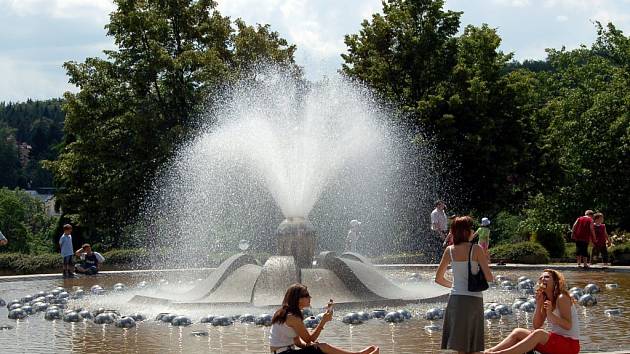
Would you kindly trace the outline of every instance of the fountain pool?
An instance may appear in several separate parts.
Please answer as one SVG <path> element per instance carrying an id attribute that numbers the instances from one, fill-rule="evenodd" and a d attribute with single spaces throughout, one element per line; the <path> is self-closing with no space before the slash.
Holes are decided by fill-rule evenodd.
<path id="1" fill-rule="evenodd" d="M 169 307 L 170 305 L 140 305 L 127 303 L 130 298 L 138 294 L 152 295 L 162 288 L 171 289 L 175 287 L 185 289 L 197 281 L 201 272 L 190 271 L 185 273 L 157 273 L 149 278 L 146 273 L 108 274 L 65 281 L 61 279 L 6 281 L 0 282 L 0 296 L 7 301 L 43 290 L 48 291 L 58 286 L 70 290 L 79 286 L 89 292 L 91 285 L 100 284 L 111 293 L 105 296 L 89 295 L 80 300 L 70 300 L 69 307 L 79 306 L 93 310 L 100 307 L 116 309 L 123 314 L 142 312 L 148 319 L 129 329 L 118 328 L 110 324 L 99 325 L 90 320 L 68 323 L 61 320 L 47 321 L 40 312 L 21 320 L 7 319 L 7 307 L 0 308 L 0 327 L 9 326 L 13 328 L 0 330 L 0 345 L 3 353 L 32 352 L 40 353 L 65 352 L 89 353 L 128 352 L 155 353 L 165 352 L 250 353 L 267 353 L 269 327 L 237 322 L 224 327 L 201 323 L 199 318 L 210 313 L 217 315 L 257 314 L 273 311 L 273 308 L 256 308 L 239 306 Z M 372 318 L 360 325 L 348 325 L 341 321 L 346 312 L 374 309 L 366 306 L 337 308 L 334 319 L 322 334 L 321 340 L 345 347 L 356 349 L 369 342 L 381 346 L 381 354 L 439 353 L 441 330 L 433 331 L 425 327 L 434 324 L 440 326 L 441 320 L 429 321 L 423 317 L 428 309 L 446 306 L 440 301 L 433 303 L 408 304 L 400 307 L 390 306 L 388 310 L 404 308 L 413 313 L 411 319 L 395 324 Z M 596 295 L 599 304 L 592 307 L 579 307 L 583 352 L 630 350 L 630 315 L 630 273 L 566 271 L 565 275 L 570 286 L 584 287 L 588 283 L 597 283 L 603 291 Z M 530 326 L 532 314 L 516 311 L 512 314 L 486 322 L 486 344 L 494 344 L 517 326 Z M 433 276 L 433 271 L 403 267 L 386 270 L 387 276 L 410 287 L 425 286 Z M 191 326 L 179 327 L 153 320 L 159 312 L 170 312 L 189 316 L 193 322 Z M 517 292 L 492 289 L 485 293 L 484 301 L 510 304 L 519 296 Z M 495 274 L 507 277 L 513 281 L 523 275 L 534 279 L 540 272 L 535 270 L 495 270 Z M 111 286 L 120 282 L 126 284 L 129 290 L 114 293 Z M 605 309 L 620 308 L 620 315 L 605 315 Z M 146 278 L 156 279 L 140 290 L 137 285 Z M 606 283 L 619 284 L 617 289 L 606 289 Z"/>

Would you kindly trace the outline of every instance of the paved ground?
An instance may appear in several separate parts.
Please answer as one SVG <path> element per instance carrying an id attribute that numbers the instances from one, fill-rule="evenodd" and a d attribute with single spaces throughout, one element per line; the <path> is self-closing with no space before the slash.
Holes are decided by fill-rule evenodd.
<path id="1" fill-rule="evenodd" d="M 569 270 L 577 270 L 576 264 L 538 264 L 534 265 L 528 264 L 509 264 L 504 265 L 491 264 L 491 267 L 496 270 L 506 269 L 507 270 L 540 270 L 550 268 L 564 271 Z M 0 276 L 0 282 L 28 280 L 43 279 L 53 279 L 61 277 L 61 273 L 53 273 L 49 274 L 38 274 L 22 275 Z M 190 269 L 164 269 L 162 270 L 131 270 L 109 271 L 103 271 L 99 274 L 115 274 L 140 275 L 147 272 L 164 273 L 190 272 Z M 433 269 L 437 268 L 438 264 L 379 264 L 375 267 L 387 269 L 408 268 L 429 269 Z M 598 265 L 595 265 L 590 268 L 585 270 L 581 268 L 578 270 L 588 272 L 593 271 L 620 272 L 625 273 L 630 273 L 630 266 L 612 266 L 604 268 Z M 215 268 L 199 268 L 194 271 L 205 271 L 212 270 Z"/>
<path id="2" fill-rule="evenodd" d="M 630 266 L 615 266 L 603 267 L 598 265 L 594 265 L 587 269 L 579 268 L 574 263 L 568 264 L 513 264 L 509 263 L 505 265 L 498 265 L 494 263 L 490 265 L 492 269 L 523 270 L 534 270 L 541 269 L 539 270 L 550 268 L 563 271 L 572 270 L 576 270 L 588 272 L 593 271 L 620 272 L 626 273 L 626 272 L 630 273 Z M 437 268 L 438 264 L 378 264 L 377 267 L 382 268 L 399 268 L 403 267 L 416 268 L 429 268 L 427 269 Z"/>

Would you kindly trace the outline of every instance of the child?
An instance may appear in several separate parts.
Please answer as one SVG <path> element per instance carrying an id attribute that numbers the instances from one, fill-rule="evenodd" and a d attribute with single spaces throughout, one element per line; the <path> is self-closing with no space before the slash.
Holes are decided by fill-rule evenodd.
<path id="1" fill-rule="evenodd" d="M 604 217 L 602 213 L 595 213 L 593 217 L 595 234 L 595 240 L 594 245 L 592 249 L 591 256 L 591 264 L 596 256 L 601 257 L 604 263 L 603 266 L 609 266 L 608 260 L 608 256 L 607 247 L 611 245 L 611 242 L 607 232 L 605 224 L 603 224 Z"/>
<path id="2" fill-rule="evenodd" d="M 84 274 L 93 275 L 97 273 L 100 267 L 100 261 L 95 252 L 92 251 L 90 244 L 86 243 L 79 249 L 74 254 L 81 259 L 82 263 L 75 266 L 76 272 Z"/>
<path id="3" fill-rule="evenodd" d="M 486 256 L 489 260 L 489 255 L 488 253 L 490 234 L 489 226 L 491 222 L 487 217 L 483 217 L 481 221 L 481 228 L 480 226 L 474 234 L 479 237 L 478 244 L 483 249 Z"/>
<path id="4" fill-rule="evenodd" d="M 74 252 L 72 242 L 72 238 L 71 234 L 72 230 L 72 226 L 69 224 L 65 224 L 63 227 L 63 233 L 60 238 L 59 242 L 61 255 L 63 258 L 63 278 L 73 278 L 74 274 L 72 270 L 73 262 L 72 264 L 72 259 Z"/>

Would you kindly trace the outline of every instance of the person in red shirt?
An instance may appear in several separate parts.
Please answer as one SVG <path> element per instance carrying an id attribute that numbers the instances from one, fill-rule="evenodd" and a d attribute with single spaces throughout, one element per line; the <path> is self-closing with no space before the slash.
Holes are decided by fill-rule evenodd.
<path id="1" fill-rule="evenodd" d="M 604 262 L 604 266 L 609 266 L 607 247 L 611 246 L 611 242 L 607 233 L 606 226 L 607 225 L 603 224 L 604 217 L 603 213 L 595 213 L 593 217 L 595 234 L 595 240 L 591 255 L 591 263 L 596 255 Z"/>
<path id="2" fill-rule="evenodd" d="M 594 212 L 591 210 L 587 210 L 584 216 L 579 217 L 574 224 L 572 228 L 572 238 L 576 243 L 576 255 L 578 268 L 580 267 L 580 263 L 584 262 L 584 268 L 589 268 L 588 261 L 589 260 L 588 247 L 590 242 L 595 243 L 595 234 L 593 218 Z"/>

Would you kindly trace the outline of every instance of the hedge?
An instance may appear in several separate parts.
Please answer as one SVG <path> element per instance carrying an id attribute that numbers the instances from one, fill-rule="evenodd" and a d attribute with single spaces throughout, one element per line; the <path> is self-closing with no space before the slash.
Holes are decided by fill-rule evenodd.
<path id="1" fill-rule="evenodd" d="M 625 244 L 616 245 L 610 248 L 609 249 L 609 254 L 612 259 L 612 263 L 616 265 L 630 265 L 630 243 L 623 243 Z"/>
<path id="2" fill-rule="evenodd" d="M 192 262 L 183 262 L 172 257 L 165 256 L 165 252 L 158 250 L 154 251 L 138 248 L 132 249 L 113 249 L 102 253 L 106 260 L 103 265 L 105 270 L 176 268 L 188 267 L 192 268 L 215 267 L 234 253 L 208 253 L 189 258 Z M 14 252 L 12 253 L 0 253 L 0 273 L 5 275 L 16 274 L 29 274 L 62 272 L 62 259 L 59 253 L 47 253 L 34 255 Z M 260 264 L 264 264 L 271 254 L 261 252 L 259 253 L 250 253 Z"/>
<path id="3" fill-rule="evenodd" d="M 18 253 L 0 253 L 0 269 L 6 273 L 25 274 L 40 273 L 61 271 L 62 267 L 62 257 L 57 253 L 50 253 L 33 255 Z"/>
<path id="4" fill-rule="evenodd" d="M 543 246 L 536 242 L 529 241 L 527 242 L 523 242 L 512 244 L 499 245 L 490 249 L 489 252 L 492 259 L 497 261 L 501 260 L 513 263 L 534 264 L 540 264 L 549 263 L 550 259 L 549 253 Z"/>

